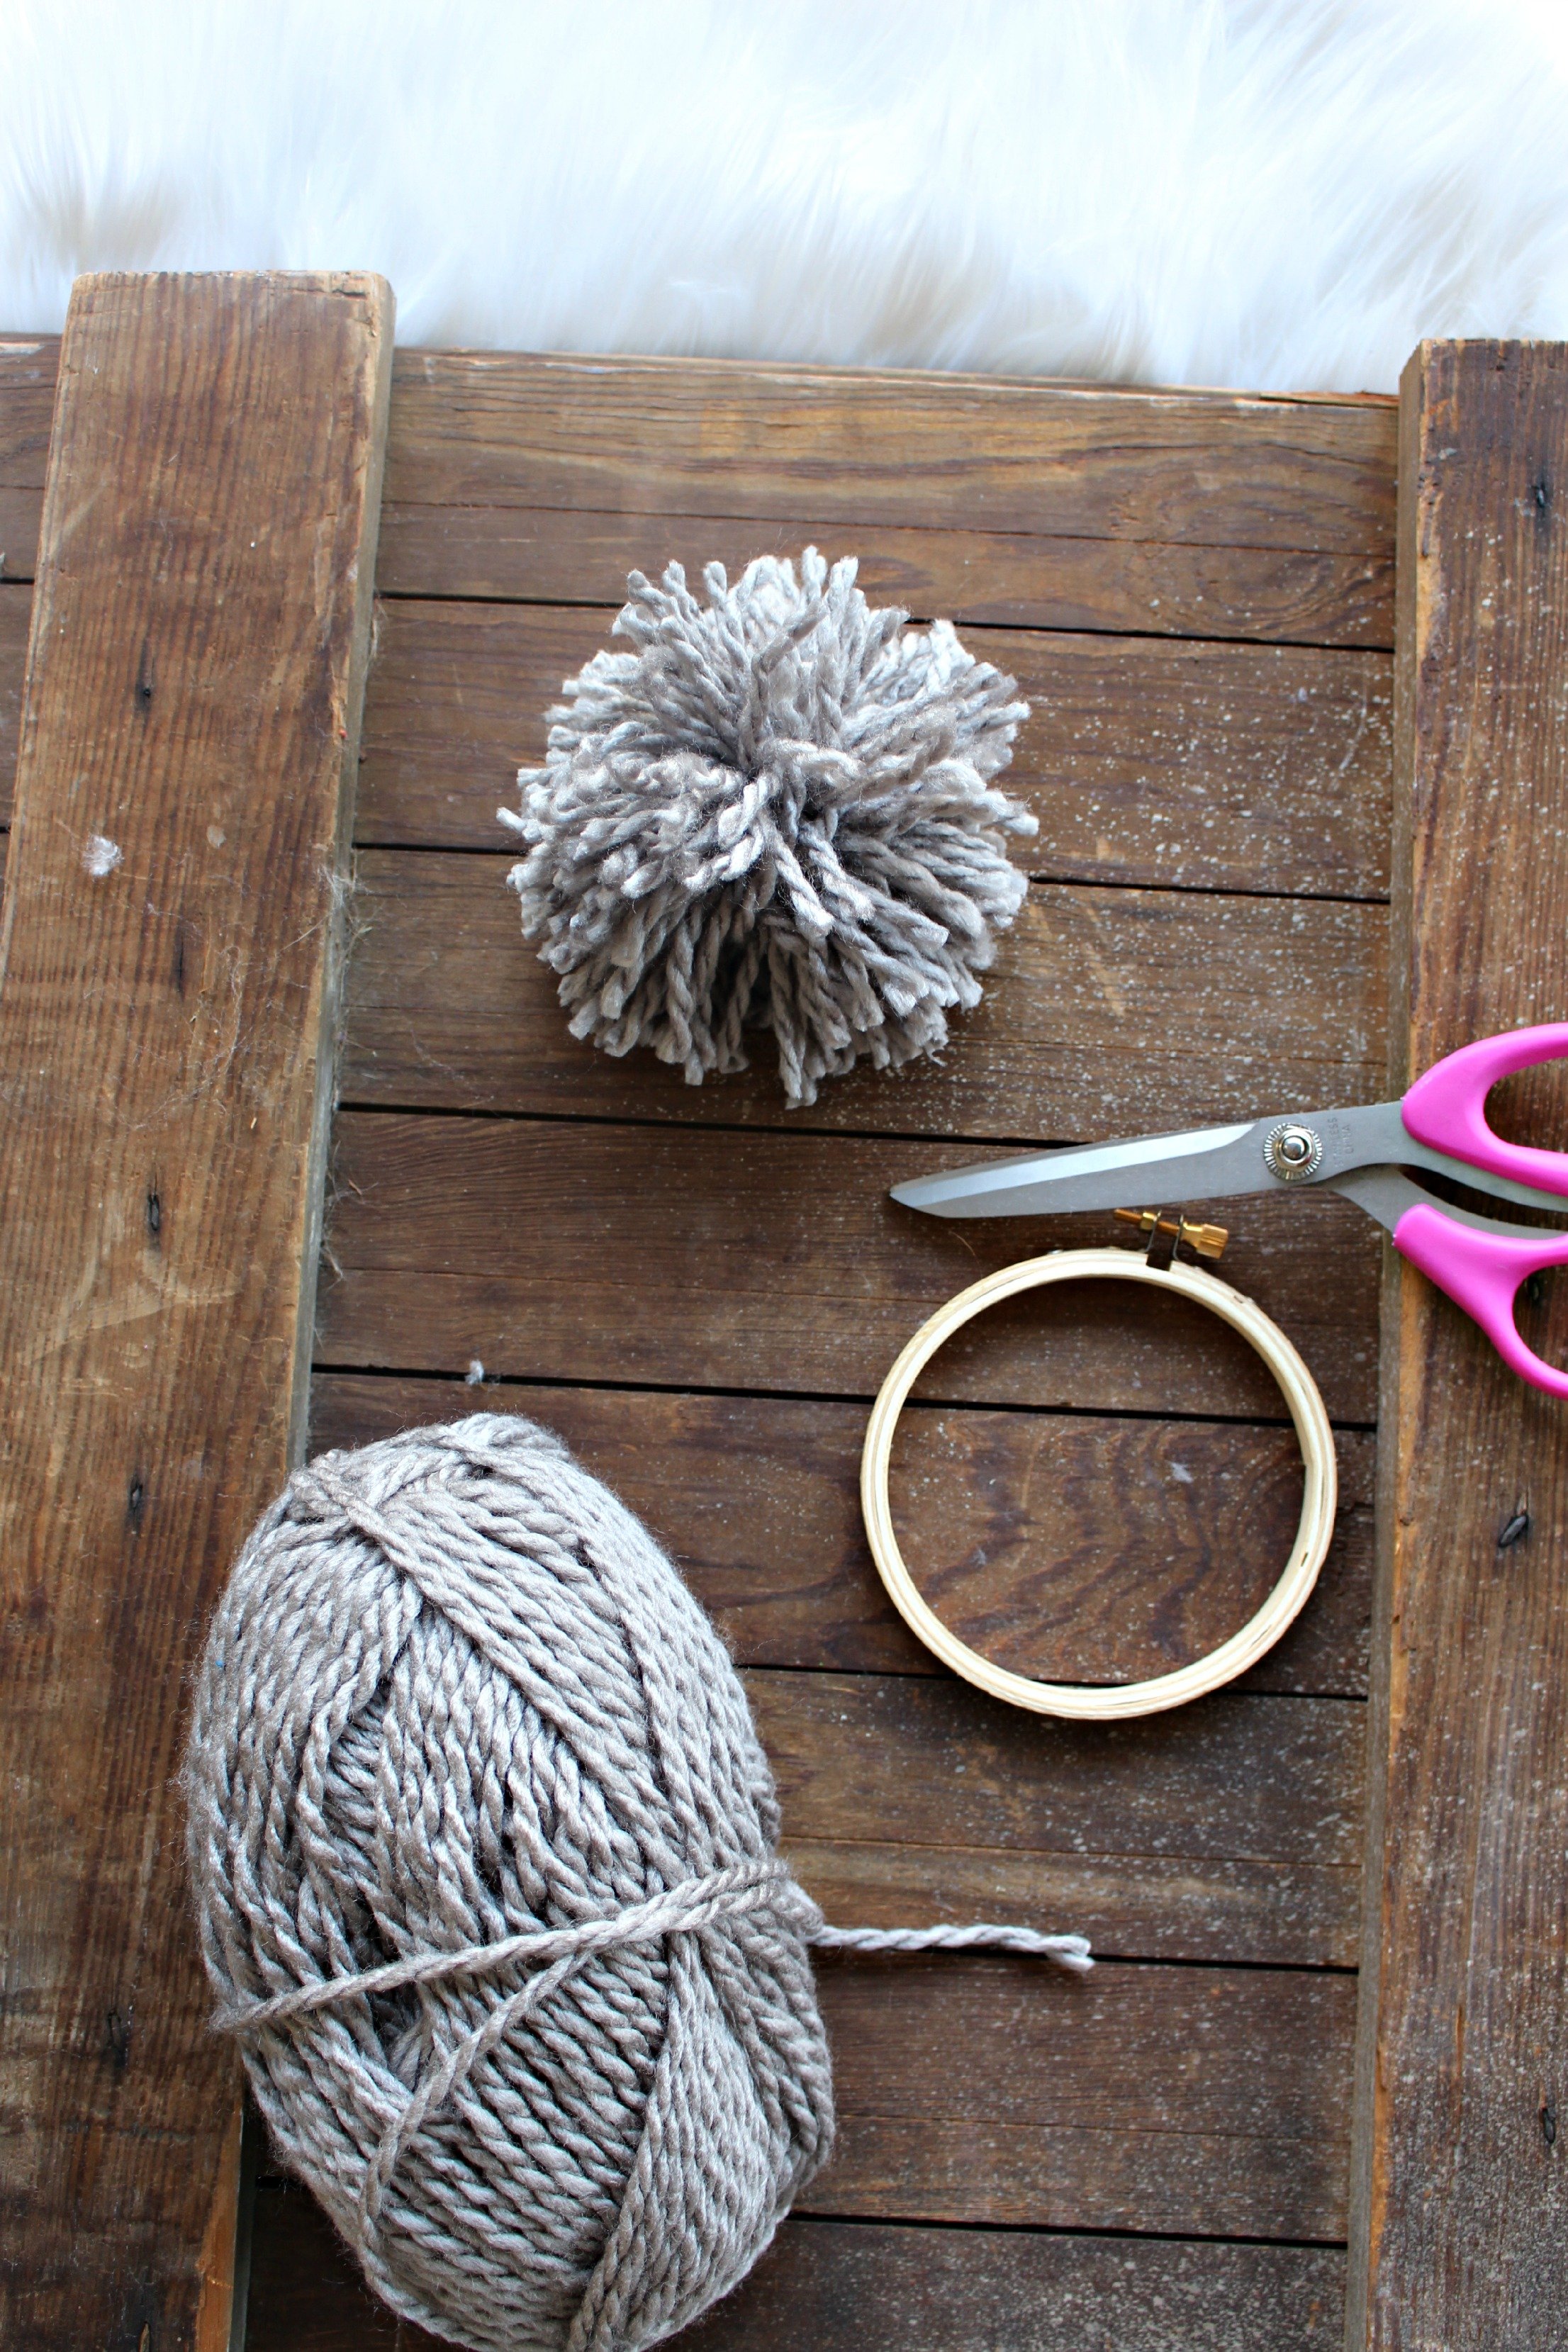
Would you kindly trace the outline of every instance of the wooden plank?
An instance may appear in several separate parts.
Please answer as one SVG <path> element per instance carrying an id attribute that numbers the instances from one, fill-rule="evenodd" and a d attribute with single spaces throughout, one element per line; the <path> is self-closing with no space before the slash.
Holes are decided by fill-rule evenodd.
<path id="1" fill-rule="evenodd" d="M 0 1768 L 8 1797 L 0 1907 L 12 1930 L 0 2093 L 6 2119 L 0 2335 L 8 2344 L 217 2347 L 226 2341 L 238 2136 L 235 2066 L 207 2030 L 209 2002 L 183 1883 L 180 1696 L 210 1606 L 245 1529 L 285 1474 L 300 1428 L 326 1118 L 336 874 L 356 749 L 392 331 L 391 296 L 378 278 L 228 276 L 79 279 L 62 351 L 3 925 L 0 1054 L 8 1135 L 0 1183 L 0 1356 L 12 1378 L 0 1429 L 5 1601 Z"/>
<path id="2" fill-rule="evenodd" d="M 0 826 L 10 823 L 31 597 L 26 586 L 0 586 Z"/>
<path id="3" fill-rule="evenodd" d="M 58 337 L 0 336 L 0 582 L 32 580 L 36 563 L 59 347 Z"/>
<path id="4" fill-rule="evenodd" d="M 1266 1860 L 1348 1868 L 1359 1862 L 1362 1800 L 1360 1748 L 1365 1710 L 1356 1702 L 1219 1693 L 1184 1711 L 1119 1725 L 1079 1725 L 1030 1717 L 952 1678 L 748 1670 L 744 1678 L 753 1715 L 775 1769 L 788 1835 L 819 1843 L 843 1839 L 1057 1854 L 1114 1849 L 1195 1859 L 1248 1854 Z M 963 1787 L 954 1784 L 953 1755 L 963 1757 Z"/>
<path id="5" fill-rule="evenodd" d="M 1358 2095 L 1358 2168 L 1350 2343 L 1385 2348 L 1553 2341 L 1568 2286 L 1568 2177 L 1555 2118 L 1567 2114 L 1568 1980 L 1562 1964 L 1562 1871 L 1568 1837 L 1568 1618 L 1561 1586 L 1568 1496 L 1563 1408 L 1510 1377 L 1472 1325 L 1418 1276 L 1405 1271 L 1386 1314 L 1375 1785 Z M 1394 1084 L 1479 1034 L 1568 1014 L 1561 919 L 1568 882 L 1568 756 L 1559 716 L 1568 683 L 1568 554 L 1560 500 L 1568 479 L 1568 345 L 1475 342 L 1423 344 L 1404 378 L 1395 862 L 1398 1013 L 1390 1038 Z M 1568 1125 L 1568 1086 L 1562 1065 L 1510 1085 L 1510 1110 L 1537 1139 L 1561 1141 Z M 1529 1537 L 1505 1551 L 1498 1534 L 1523 1503 Z"/>
<path id="6" fill-rule="evenodd" d="M 1343 2236 L 1354 1977 L 1325 1971 L 1142 1967 L 1105 1961 L 1079 1983 L 1047 1978 L 1036 1963 L 940 1955 L 900 1962 L 826 1960 L 818 1970 L 822 2008 L 835 2059 L 838 2137 L 833 2163 L 802 2200 L 802 2210 L 868 2217 L 1331 2242 Z"/>
<path id="7" fill-rule="evenodd" d="M 1301 402 L 1235 394 L 1117 391 L 986 377 L 707 361 L 408 351 L 398 353 L 386 487 L 392 505 L 519 507 L 627 513 L 1004 530 L 1012 534 L 1386 556 L 1393 538 L 1396 411 L 1393 400 Z"/>
<path id="8" fill-rule="evenodd" d="M 752 1707 L 780 1787 L 786 1852 L 829 1916 L 845 1924 L 906 1925 L 912 1920 L 1005 1916 L 1050 1932 L 1069 1927 L 1087 1934 L 1100 1956 L 1345 1968 L 1353 1965 L 1361 1852 L 1364 1709 L 1359 1703 L 1228 1694 L 1186 1719 L 1158 1719 L 1140 1737 L 1120 1742 L 1097 1725 L 1079 1738 L 999 1706 L 954 1679 L 752 1671 L 745 1677 Z"/>
<path id="9" fill-rule="evenodd" d="M 1121 2352 L 1289 2352 L 1338 2342 L 1343 2294 L 1343 2257 L 1335 2248 L 1086 2238 L 1061 2234 L 851 2223 L 804 2217 L 788 2221 L 751 2279 L 678 2342 L 689 2352 L 973 2352 L 977 2346 L 1007 2347 L 1007 2352 L 1080 2352 L 1111 2344 Z M 433 2352 L 437 2339 L 404 2325 L 372 2299 L 319 2206 L 297 2185 L 268 2182 L 258 2198 L 247 2352 Z"/>
<path id="10" fill-rule="evenodd" d="M 0 334 L 0 488 L 42 491 L 45 484 L 60 346 L 59 337 Z"/>
<path id="11" fill-rule="evenodd" d="M 1107 1222 L 1089 1218 L 952 1222 L 921 1216 L 887 1201 L 890 1183 L 951 1164 L 952 1145 L 826 1136 L 732 1133 L 719 1154 L 700 1129 L 346 1112 L 339 1116 L 330 1242 L 334 1272 L 323 1290 L 318 1361 L 325 1368 L 463 1371 L 475 1357 L 498 1372 L 534 1379 L 870 1397 L 911 1331 L 941 1303 L 989 1268 L 1068 1243 L 1104 1240 Z M 920 1392 L 939 1401 L 1262 1419 L 1279 1415 L 1279 1391 L 1253 1352 L 1199 1307 L 1140 1291 L 1109 1320 L 1101 1301 L 1060 1285 L 992 1311 L 945 1349 L 922 1378 Z M 1367 1424 L 1374 1418 L 1376 1242 L 1369 1222 L 1348 1202 L 1317 1195 L 1191 1206 L 1236 1221 L 1226 1270 L 1289 1330 L 1318 1378 L 1333 1418 Z"/>
<path id="12" fill-rule="evenodd" d="M 9 488 L 0 484 L 0 584 L 30 582 L 34 576 L 42 516 L 43 496 L 40 490 Z"/>
<path id="13" fill-rule="evenodd" d="M 973 654 L 1016 677 L 1032 707 L 1005 781 L 1039 817 L 1041 834 L 1016 852 L 1038 878 L 1345 897 L 1386 896 L 1391 767 L 1389 661 L 1381 655 L 971 628 L 965 637 Z M 515 804 L 514 770 L 544 757 L 546 711 L 571 676 L 610 637 L 616 607 L 507 606 L 394 599 L 381 605 L 365 721 L 355 839 L 374 845 L 497 848 L 497 803 Z"/>
<path id="14" fill-rule="evenodd" d="M 838 2132 L 833 2160 L 798 2203 L 802 2214 L 1169 2235 L 1204 2234 L 1332 2243 L 1342 2237 L 1354 1976 L 1321 1969 L 1191 1968 L 1103 1961 L 1087 1979 L 1069 1979 L 1035 1961 L 952 1954 L 888 1959 L 824 1957 L 817 1969 L 819 1998 L 834 2060 Z"/>
<path id="15" fill-rule="evenodd" d="M 906 1552 L 922 1577 L 931 1564 L 945 1570 L 940 1605 L 969 1641 L 995 1640 L 1000 1617 L 1020 1670 L 1062 1680 L 1201 1654 L 1244 1618 L 1288 1549 L 1300 1496 L 1298 1462 L 1288 1429 L 912 1407 L 894 1458 L 895 1491 Z M 940 1671 L 887 1601 L 865 1540 L 857 1486 L 865 1407 L 839 1402 L 487 1383 L 479 1393 L 458 1381 L 324 1373 L 311 1384 L 311 1450 L 365 1444 L 404 1428 L 485 1410 L 516 1411 L 548 1424 L 658 1532 L 742 1664 L 924 1674 Z M 1341 1500 L 1334 1541 L 1313 1597 L 1294 1627 L 1237 1688 L 1347 1696 L 1364 1696 L 1374 1443 L 1369 1432 L 1339 1432 Z M 1146 1654 L 1131 1629 L 1149 1623 L 1156 1638 Z"/>
<path id="16" fill-rule="evenodd" d="M 769 1038 L 757 1037 L 749 1071 L 696 1087 L 649 1052 L 612 1058 L 572 1036 L 552 971 L 522 938 L 506 855 L 367 850 L 358 857 L 358 945 L 349 976 L 344 1099 L 361 1105 L 499 1110 L 710 1125 L 827 1129 L 1048 1141 L 1089 1139 L 1379 1098 L 1384 1091 L 1387 916 L 1376 904 L 1037 884 L 1000 948 L 979 1008 L 953 1019 L 946 1055 L 892 1075 L 867 1067 L 826 1085 L 809 1112 L 786 1109 Z"/>
<path id="17" fill-rule="evenodd" d="M 707 562 L 722 561 L 733 575 L 762 552 L 795 556 L 811 542 L 830 558 L 855 554 L 867 593 L 926 618 L 939 613 L 966 623 L 1387 649 L 1393 643 L 1393 552 L 1346 553 L 1181 544 L 1138 539 L 1036 537 L 1004 530 L 826 522 L 813 507 L 791 522 L 499 505 L 389 504 L 384 510 L 384 555 L 377 573 L 387 594 L 598 604 L 619 601 L 631 568 L 656 575 L 678 559 L 695 581 Z"/>

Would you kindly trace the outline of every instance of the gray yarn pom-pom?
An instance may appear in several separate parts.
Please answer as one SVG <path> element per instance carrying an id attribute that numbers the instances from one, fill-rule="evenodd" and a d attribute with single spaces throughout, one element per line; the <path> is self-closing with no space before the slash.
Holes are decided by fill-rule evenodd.
<path id="1" fill-rule="evenodd" d="M 893 1068 L 945 1043 L 949 1009 L 973 1007 L 999 931 L 1016 917 L 1027 886 L 1007 857 L 1003 835 L 1034 833 L 1034 817 L 989 782 L 1005 766 L 1026 709 L 1011 679 L 968 654 L 947 622 L 908 632 L 904 611 L 868 607 L 849 559 L 832 566 L 808 547 L 799 564 L 761 557 L 731 589 L 722 565 L 707 567 L 705 608 L 672 562 L 659 588 L 635 572 L 614 631 L 636 650 L 599 652 L 563 689 L 570 699 L 552 709 L 546 765 L 520 772 L 523 814 L 500 813 L 529 846 L 509 878 L 521 899 L 523 930 L 556 972 L 573 1033 L 616 1055 L 647 1045 L 693 1083 L 746 1067 L 745 1030 L 772 1029 L 788 1102 L 810 1105 L 822 1077 L 849 1070 L 859 1058 Z"/>

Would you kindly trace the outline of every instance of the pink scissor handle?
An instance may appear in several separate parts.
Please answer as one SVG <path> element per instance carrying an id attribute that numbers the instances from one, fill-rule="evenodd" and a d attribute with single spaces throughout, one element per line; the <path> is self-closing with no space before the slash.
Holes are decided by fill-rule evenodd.
<path id="1" fill-rule="evenodd" d="M 1400 1110 L 1406 1131 L 1418 1141 L 1495 1176 L 1512 1179 L 1533 1188 L 1568 1196 L 1568 1154 L 1511 1144 L 1497 1137 L 1485 1118 L 1485 1099 L 1492 1085 L 1518 1069 L 1568 1056 L 1568 1024 L 1547 1024 L 1483 1038 L 1451 1054 L 1419 1078 L 1404 1096 Z"/>
<path id="2" fill-rule="evenodd" d="M 1515 1322 L 1514 1307 L 1518 1288 L 1535 1272 L 1568 1262 L 1568 1234 L 1543 1230 L 1538 1241 L 1491 1234 L 1449 1218 L 1436 1207 L 1423 1202 L 1405 1211 L 1394 1229 L 1394 1246 L 1463 1309 L 1492 1342 L 1502 1360 L 1521 1379 L 1553 1396 L 1568 1399 L 1568 1376 L 1535 1354 L 1524 1342 Z"/>

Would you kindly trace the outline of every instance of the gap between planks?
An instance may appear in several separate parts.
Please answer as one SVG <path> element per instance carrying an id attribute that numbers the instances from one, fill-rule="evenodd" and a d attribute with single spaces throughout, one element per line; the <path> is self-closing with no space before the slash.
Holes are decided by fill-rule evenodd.
<path id="1" fill-rule="evenodd" d="M 895 1456 L 894 1500 L 915 1572 L 935 1606 L 981 1644 L 1005 1643 L 1017 1668 L 1053 1679 L 1160 1669 L 1204 1654 L 1259 1602 L 1289 1544 L 1300 1500 L 1300 1459 L 1289 1426 L 1120 1420 L 920 1406 Z M 936 1675 L 940 1669 L 888 1602 L 865 1541 L 858 1495 L 864 1402 L 659 1391 L 467 1384 L 399 1376 L 332 1374 L 318 1368 L 312 1386 L 312 1450 L 367 1444 L 409 1425 L 500 1408 L 538 1414 L 620 1494 L 667 1545 L 742 1664 Z M 1289 1633 L 1235 1688 L 1360 1698 L 1364 1694 L 1373 1444 L 1370 1432 L 1339 1433 L 1342 1508 L 1316 1594 Z"/>
<path id="2" fill-rule="evenodd" d="M 1037 877 L 1339 898 L 1386 898 L 1391 763 L 1389 657 L 1381 655 L 965 627 L 971 650 L 1015 676 L 1032 707 L 1004 781 L 1041 819 L 1037 842 L 1016 845 L 1016 856 Z M 543 756 L 547 711 L 564 679 L 610 639 L 616 606 L 586 610 L 410 601 L 380 607 L 355 832 L 362 845 L 502 848 L 496 802 L 514 799 L 514 770 Z"/>
<path id="3" fill-rule="evenodd" d="M 1344 2256 L 1333 2246 L 1013 2231 L 800 2216 L 788 2219 L 756 2272 L 679 2343 L 684 2352 L 973 2352 L 976 2345 L 1027 2347 L 1027 2352 L 1082 2352 L 1098 2338 L 1131 2352 L 1291 2352 L 1337 2344 Z M 400 2325 L 368 2295 L 326 2219 L 300 2188 L 269 2181 L 258 2205 L 248 2352 L 437 2352 L 436 2340 Z"/>

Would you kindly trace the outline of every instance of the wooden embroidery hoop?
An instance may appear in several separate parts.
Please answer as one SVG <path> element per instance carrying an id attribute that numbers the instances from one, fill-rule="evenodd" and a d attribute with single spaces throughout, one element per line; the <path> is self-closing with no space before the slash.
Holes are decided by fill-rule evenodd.
<path id="1" fill-rule="evenodd" d="M 1210 1273 L 1179 1262 L 1154 1266 L 1134 1249 L 1104 1247 L 1061 1251 L 1000 1269 L 954 1297 L 919 1329 L 894 1363 L 873 1405 L 861 1459 L 861 1501 L 870 1547 L 885 1588 L 910 1630 L 945 1664 L 992 1696 L 1041 1714 L 1090 1720 L 1119 1720 L 1168 1709 L 1211 1691 L 1245 1672 L 1279 1639 L 1303 1606 L 1315 1583 L 1331 1535 L 1337 1501 L 1337 1466 L 1331 1432 L 1320 1392 L 1306 1365 L 1285 1334 L 1256 1304 Z M 1300 1445 L 1305 1475 L 1297 1536 L 1282 1575 L 1255 1616 L 1212 1653 L 1168 1674 L 1125 1685 L 1090 1686 L 1042 1682 L 999 1666 L 965 1644 L 937 1617 L 919 1591 L 902 1558 L 892 1523 L 888 1481 L 894 1429 L 911 1386 L 925 1364 L 952 1335 L 984 1309 L 1022 1292 L 1081 1278 L 1146 1282 L 1194 1300 L 1238 1331 L 1266 1361 L 1283 1394 Z"/>

